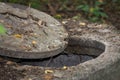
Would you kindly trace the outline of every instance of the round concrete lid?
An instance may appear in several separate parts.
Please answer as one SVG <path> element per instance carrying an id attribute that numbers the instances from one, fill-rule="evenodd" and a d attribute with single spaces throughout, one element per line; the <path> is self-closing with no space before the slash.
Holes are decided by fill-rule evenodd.
<path id="1" fill-rule="evenodd" d="M 7 31 L 6 34 L 2 35 L 0 33 L 0 55 L 5 56 L 17 58 L 33 59 L 44 58 L 50 57 L 58 54 L 63 51 L 67 44 L 66 38 L 68 37 L 68 34 L 62 25 L 56 20 L 52 17 L 43 12 L 37 10 L 29 7 L 27 7 L 20 5 L 11 5 L 13 6 L 4 3 L 0 3 L 0 24 L 4 26 L 5 27 Z"/>

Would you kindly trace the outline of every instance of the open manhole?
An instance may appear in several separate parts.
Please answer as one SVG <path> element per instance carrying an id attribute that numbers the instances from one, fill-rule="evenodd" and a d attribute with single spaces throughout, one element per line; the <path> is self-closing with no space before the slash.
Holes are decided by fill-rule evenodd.
<path id="1" fill-rule="evenodd" d="M 30 65 L 34 66 L 49 67 L 56 67 L 71 66 L 75 66 L 86 61 L 93 59 L 97 57 L 102 53 L 103 53 L 105 49 L 105 45 L 100 42 L 94 40 L 86 39 L 70 39 L 69 43 L 70 41 L 70 43 L 66 49 L 65 50 L 65 51 L 55 56 L 47 58 L 41 59 L 18 59 L 20 60 L 16 59 L 13 59 L 9 58 L 9 60 L 13 60 L 22 65 Z M 74 42 L 78 41 L 77 42 L 77 43 Z"/>

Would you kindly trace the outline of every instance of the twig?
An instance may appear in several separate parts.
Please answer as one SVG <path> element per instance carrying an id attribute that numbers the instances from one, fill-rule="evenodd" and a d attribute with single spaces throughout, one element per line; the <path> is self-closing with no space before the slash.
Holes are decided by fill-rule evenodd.
<path id="1" fill-rule="evenodd" d="M 50 60 L 46 63 L 45 67 L 47 67 L 51 61 L 52 61 L 53 57 L 50 57 Z"/>

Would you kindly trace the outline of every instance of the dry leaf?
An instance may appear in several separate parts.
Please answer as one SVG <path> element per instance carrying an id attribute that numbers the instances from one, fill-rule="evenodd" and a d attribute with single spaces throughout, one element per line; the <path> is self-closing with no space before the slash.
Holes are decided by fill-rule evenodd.
<path id="1" fill-rule="evenodd" d="M 62 24 L 65 24 L 69 21 L 62 21 Z"/>
<path id="2" fill-rule="evenodd" d="M 37 34 L 35 33 L 30 33 L 31 36 L 37 36 Z"/>
<path id="3" fill-rule="evenodd" d="M 14 37 L 18 38 L 22 38 L 22 35 L 20 34 L 15 34 Z"/>
<path id="4" fill-rule="evenodd" d="M 38 23 L 39 26 L 41 26 L 43 22 L 44 21 L 39 20 Z"/>
<path id="5" fill-rule="evenodd" d="M 69 68 L 67 66 L 63 66 L 62 70 L 63 69 L 65 70 Z"/>
<path id="6" fill-rule="evenodd" d="M 32 41 L 33 46 L 34 45 L 38 43 L 36 41 Z"/>
<path id="7" fill-rule="evenodd" d="M 42 25 L 45 26 L 46 26 L 46 22 L 41 20 L 40 20 L 36 23 L 40 26 Z"/>
<path id="8" fill-rule="evenodd" d="M 44 25 L 45 27 L 46 23 L 47 22 L 39 20 L 38 22 L 37 22 L 39 26 Z"/>
<path id="9" fill-rule="evenodd" d="M 79 25 L 84 26 L 87 24 L 83 22 L 80 22 Z"/>
<path id="10" fill-rule="evenodd" d="M 45 74 L 49 73 L 53 73 L 53 70 L 45 70 Z"/>

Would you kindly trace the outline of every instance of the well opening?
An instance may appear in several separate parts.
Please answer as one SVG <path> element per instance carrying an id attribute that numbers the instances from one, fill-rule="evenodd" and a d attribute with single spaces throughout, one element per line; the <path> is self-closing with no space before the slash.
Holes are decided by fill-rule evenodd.
<path id="1" fill-rule="evenodd" d="M 78 39 L 78 41 L 79 42 L 75 43 L 77 39 L 68 41 L 70 42 L 70 43 L 67 48 L 66 48 L 64 52 L 63 52 L 58 55 L 52 57 L 41 59 L 23 59 L 7 58 L 8 59 L 14 61 L 21 65 L 30 65 L 34 66 L 49 67 L 57 67 L 55 68 L 66 66 L 75 66 L 86 61 L 93 59 L 97 57 L 102 53 L 105 51 L 105 45 L 102 43 L 94 40 L 84 39 Z"/>

